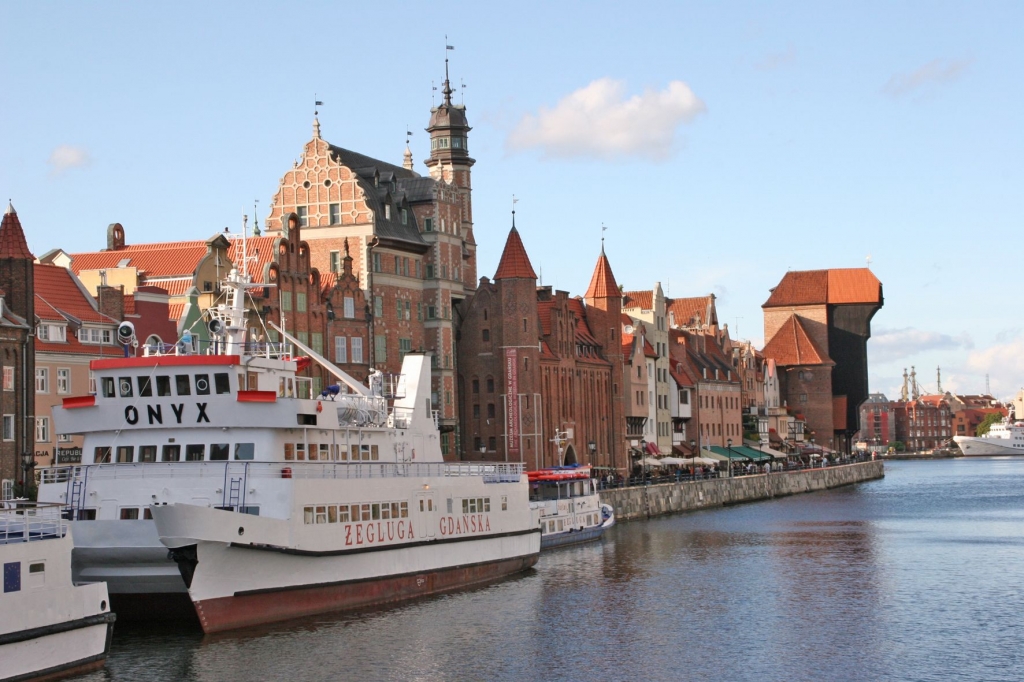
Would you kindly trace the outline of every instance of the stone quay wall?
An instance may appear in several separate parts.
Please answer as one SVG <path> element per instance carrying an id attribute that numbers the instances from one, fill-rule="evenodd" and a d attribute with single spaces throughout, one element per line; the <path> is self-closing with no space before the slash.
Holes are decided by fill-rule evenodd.
<path id="1" fill-rule="evenodd" d="M 678 482 L 604 490 L 600 493 L 602 502 L 613 505 L 618 521 L 636 520 L 652 516 L 724 506 L 834 488 L 884 477 L 884 463 L 880 460 L 796 471 L 694 481 Z"/>

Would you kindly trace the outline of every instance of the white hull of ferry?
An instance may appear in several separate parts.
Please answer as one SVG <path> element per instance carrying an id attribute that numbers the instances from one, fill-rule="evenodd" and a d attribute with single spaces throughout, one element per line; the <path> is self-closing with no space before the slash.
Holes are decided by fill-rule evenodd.
<path id="1" fill-rule="evenodd" d="M 153 506 L 152 512 L 163 542 L 174 550 L 204 631 L 210 633 L 419 597 L 491 582 L 528 569 L 536 563 L 540 549 L 540 536 L 533 514 L 525 506 L 525 483 L 484 484 L 469 480 L 446 489 L 418 479 L 411 490 L 431 489 L 443 491 L 431 513 L 413 511 L 408 517 L 348 523 L 338 522 L 304 523 L 302 505 L 289 520 L 258 517 L 185 504 Z M 353 489 L 340 481 L 314 481 L 301 497 L 313 500 L 353 499 Z M 395 488 L 394 481 L 360 481 L 360 498 L 387 497 L 387 487 Z M 459 513 L 458 505 L 465 495 L 490 499 L 489 512 Z M 455 514 L 442 509 L 441 498 L 456 501 Z M 500 497 L 524 499 L 501 511 Z M 310 505 L 315 511 L 324 505 Z"/>
<path id="2" fill-rule="evenodd" d="M 107 591 L 103 584 L 73 586 L 70 573 L 72 541 L 70 534 L 48 539 L 44 536 L 25 542 L 3 541 L 6 533 L 0 532 L 0 562 L 4 567 L 4 592 L 0 594 L 0 673 L 2 682 L 56 678 L 82 672 L 102 666 L 109 649 L 114 617 L 109 608 Z"/>
<path id="3" fill-rule="evenodd" d="M 1011 455 L 1024 456 L 1024 443 L 1019 442 L 1015 444 L 1013 440 L 978 437 L 971 437 L 955 436 L 954 440 L 961 450 L 964 456 L 970 457 L 975 456 L 1002 456 Z"/>

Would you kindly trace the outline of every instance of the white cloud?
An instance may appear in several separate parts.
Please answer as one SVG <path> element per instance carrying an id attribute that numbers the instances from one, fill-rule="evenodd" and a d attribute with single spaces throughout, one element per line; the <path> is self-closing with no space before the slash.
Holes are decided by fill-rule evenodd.
<path id="1" fill-rule="evenodd" d="M 763 71 L 771 71 L 795 62 L 796 58 L 796 53 L 794 47 L 790 46 L 783 52 L 768 53 L 761 61 L 754 64 L 755 69 Z"/>
<path id="2" fill-rule="evenodd" d="M 883 88 L 883 92 L 893 97 L 901 97 L 929 84 L 942 84 L 952 82 L 958 79 L 970 65 L 973 60 L 947 61 L 936 59 L 911 72 L 893 75 Z"/>
<path id="3" fill-rule="evenodd" d="M 55 175 L 59 175 L 70 169 L 85 167 L 91 164 L 91 158 L 87 150 L 83 148 L 66 145 L 60 145 L 53 150 L 47 162 L 51 167 L 51 174 Z"/>
<path id="4" fill-rule="evenodd" d="M 535 114 L 526 114 L 507 138 L 506 145 L 512 150 L 540 149 L 546 158 L 596 158 L 610 160 L 637 157 L 661 162 L 672 156 L 675 150 L 676 129 L 683 123 L 689 123 L 708 109 L 686 83 L 677 80 L 669 83 L 663 91 L 647 90 L 642 94 L 626 97 L 623 81 L 602 78 L 564 97 L 552 108 L 543 107 Z"/>
<path id="5" fill-rule="evenodd" d="M 912 356 L 924 351 L 956 349 L 960 348 L 969 349 L 973 348 L 973 342 L 967 333 L 954 337 L 947 334 L 911 328 L 901 329 L 879 329 L 874 332 L 869 342 L 869 355 L 871 362 L 889 362 Z"/>
<path id="6" fill-rule="evenodd" d="M 1000 397 L 1010 397 L 1024 386 L 1024 334 L 1016 337 L 970 353 L 967 360 L 968 367 L 979 374 L 988 374 L 993 395 Z"/>

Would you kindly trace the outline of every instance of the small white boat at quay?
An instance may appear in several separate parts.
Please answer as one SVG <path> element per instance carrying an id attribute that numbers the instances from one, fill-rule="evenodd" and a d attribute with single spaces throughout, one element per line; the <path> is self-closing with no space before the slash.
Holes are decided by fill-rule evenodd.
<path id="1" fill-rule="evenodd" d="M 599 539 L 604 531 L 613 526 L 615 522 L 614 510 L 611 505 L 601 503 L 596 482 L 591 476 L 591 466 L 564 466 L 526 472 L 530 482 L 530 505 L 539 516 L 541 531 L 541 550 Z"/>
<path id="2" fill-rule="evenodd" d="M 103 666 L 109 649 L 115 617 L 110 611 L 106 586 L 102 583 L 74 586 L 71 579 L 72 540 L 67 521 L 62 520 L 59 506 L 46 506 L 10 501 L 0 508 L 0 564 L 3 570 L 3 591 L 0 595 L 0 681 L 7 682 L 58 678 Z"/>
<path id="3" fill-rule="evenodd" d="M 436 416 L 430 401 L 430 357 L 422 353 L 407 353 L 398 377 L 372 372 L 367 388 L 281 328 L 282 343 L 248 343 L 245 300 L 251 281 L 243 269 L 231 271 L 223 284 L 224 302 L 208 311 L 213 345 L 202 354 L 183 344 L 142 348 L 142 356 L 92 361 L 98 393 L 65 399 L 53 416 L 58 433 L 84 434 L 83 465 L 44 471 L 39 498 L 64 505 L 74 528 L 76 579 L 109 582 L 112 596 L 137 603 L 149 615 L 160 615 L 169 597 L 191 602 L 206 633 L 421 596 L 500 579 L 536 564 L 541 536 L 529 505 L 527 480 L 520 463 L 443 462 Z M 319 363 L 339 381 L 316 395 L 301 369 L 311 361 Z"/>

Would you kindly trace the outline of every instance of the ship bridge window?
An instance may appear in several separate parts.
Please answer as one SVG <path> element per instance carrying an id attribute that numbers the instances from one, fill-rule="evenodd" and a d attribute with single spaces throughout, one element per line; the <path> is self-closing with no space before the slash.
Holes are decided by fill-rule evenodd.
<path id="1" fill-rule="evenodd" d="M 155 462 L 156 460 L 157 447 L 154 445 L 145 445 L 139 447 L 139 455 L 138 462 Z"/>
<path id="2" fill-rule="evenodd" d="M 162 461 L 167 462 L 175 462 L 180 461 L 181 449 L 181 445 L 164 445 L 162 449 Z"/>
<path id="3" fill-rule="evenodd" d="M 177 395 L 181 396 L 190 395 L 190 379 L 189 375 L 175 375 L 176 391 Z"/>
<path id="4" fill-rule="evenodd" d="M 205 458 L 205 444 L 186 444 L 186 454 L 185 461 L 203 461 Z"/>
<path id="5" fill-rule="evenodd" d="M 227 373 L 218 373 L 214 375 L 216 394 L 227 394 L 231 392 L 229 374 Z"/>
<path id="6" fill-rule="evenodd" d="M 195 379 L 196 395 L 210 395 L 210 389 L 209 374 L 196 374 Z"/>
<path id="7" fill-rule="evenodd" d="M 117 446 L 117 463 L 129 463 L 134 461 L 134 446 Z"/>
<path id="8" fill-rule="evenodd" d="M 470 498 L 462 500 L 462 510 L 463 514 L 472 513 L 490 512 L 490 498 Z"/>
<path id="9" fill-rule="evenodd" d="M 156 376 L 157 396 L 171 396 L 170 377 L 166 375 Z"/>
<path id="10" fill-rule="evenodd" d="M 377 445 L 370 445 L 364 444 L 362 445 L 351 445 L 351 460 L 356 461 L 362 460 L 365 461 L 375 461 L 379 460 L 379 450 Z"/>
<path id="11" fill-rule="evenodd" d="M 113 377 L 102 377 L 101 381 L 103 398 L 112 398 L 116 396 L 115 389 L 115 383 Z"/>
<path id="12" fill-rule="evenodd" d="M 135 520 L 139 519 L 139 508 L 135 507 L 124 507 L 120 509 L 120 520 Z"/>
<path id="13" fill-rule="evenodd" d="M 94 448 L 94 463 L 100 464 L 105 463 L 110 463 L 112 449 L 108 445 Z"/>
<path id="14" fill-rule="evenodd" d="M 254 443 L 235 443 L 235 449 L 234 460 L 253 460 L 255 449 Z"/>
<path id="15" fill-rule="evenodd" d="M 222 461 L 230 459 L 229 458 L 230 445 L 226 443 L 220 444 L 214 444 L 210 445 L 210 461 Z"/>
<path id="16" fill-rule="evenodd" d="M 148 397 L 152 396 L 152 379 L 148 376 L 141 376 L 137 378 L 139 395 L 142 397 Z"/>
<path id="17" fill-rule="evenodd" d="M 120 397 L 133 397 L 133 386 L 131 377 L 121 377 L 119 380 Z"/>

